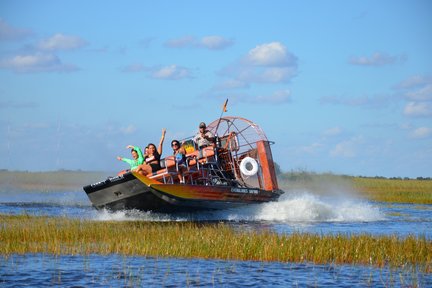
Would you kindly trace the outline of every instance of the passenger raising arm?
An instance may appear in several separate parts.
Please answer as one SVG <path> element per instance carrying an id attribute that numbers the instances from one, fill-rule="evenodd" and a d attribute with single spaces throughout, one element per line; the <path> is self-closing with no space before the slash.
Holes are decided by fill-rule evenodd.
<path id="1" fill-rule="evenodd" d="M 124 158 L 119 156 L 117 156 L 117 158 L 119 161 L 123 161 L 129 164 L 131 170 L 135 169 L 144 162 L 144 158 L 141 149 L 137 146 L 129 145 L 125 147 L 127 148 L 125 149 L 131 149 L 131 154 L 133 159 Z"/>
<path id="2" fill-rule="evenodd" d="M 164 127 L 162 130 L 162 135 L 159 144 L 159 146 L 156 150 L 156 146 L 152 143 L 151 142 L 148 146 L 148 154 L 145 160 L 145 164 L 140 165 L 134 169 L 134 171 L 146 176 L 161 169 L 160 163 L 160 159 L 163 151 L 163 143 L 165 138 L 166 130 Z"/>

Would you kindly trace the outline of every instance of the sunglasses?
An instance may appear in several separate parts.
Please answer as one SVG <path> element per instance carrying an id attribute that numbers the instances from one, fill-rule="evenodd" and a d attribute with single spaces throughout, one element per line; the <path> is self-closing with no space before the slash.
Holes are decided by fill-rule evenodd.
<path id="1" fill-rule="evenodd" d="M 171 147 L 172 145 L 172 147 L 177 146 L 179 146 L 179 143 L 172 143 Z"/>

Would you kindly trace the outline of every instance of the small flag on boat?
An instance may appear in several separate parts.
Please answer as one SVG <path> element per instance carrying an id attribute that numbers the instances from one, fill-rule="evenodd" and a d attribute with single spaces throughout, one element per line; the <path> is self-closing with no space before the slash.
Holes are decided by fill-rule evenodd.
<path id="1" fill-rule="evenodd" d="M 222 111 L 223 109 L 223 112 L 227 112 L 227 106 L 228 100 L 227 98 L 223 106 L 223 107 Z"/>

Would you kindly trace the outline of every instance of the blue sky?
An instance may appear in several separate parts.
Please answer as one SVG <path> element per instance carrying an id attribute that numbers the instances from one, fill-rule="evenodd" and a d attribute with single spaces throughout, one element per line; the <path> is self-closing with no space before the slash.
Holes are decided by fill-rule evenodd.
<path id="1" fill-rule="evenodd" d="M 167 139 L 164 146 L 164 156 L 171 153 L 169 145 L 171 139 L 193 136 L 200 121 L 211 122 L 219 117 L 224 99 L 230 99 L 226 115 L 240 116 L 254 121 L 262 127 L 270 140 L 275 141 L 273 156 L 284 171 L 301 170 L 353 175 L 397 177 L 432 177 L 432 2 L 415 0 L 395 1 L 36 1 L 0 1 L 0 169 L 40 171 L 62 169 L 73 169 L 114 171 L 126 168 L 124 163 L 115 159 L 116 155 L 129 156 L 128 144 L 144 146 L 150 142 L 158 143 L 162 127 L 167 129 Z"/>

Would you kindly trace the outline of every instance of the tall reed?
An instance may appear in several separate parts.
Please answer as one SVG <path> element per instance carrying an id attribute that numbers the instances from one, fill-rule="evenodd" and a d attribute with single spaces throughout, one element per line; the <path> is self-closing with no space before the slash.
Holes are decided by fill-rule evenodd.
<path id="1" fill-rule="evenodd" d="M 345 235 L 341 234 L 333 235 L 302 234 L 280 235 L 270 232 L 236 231 L 226 224 L 200 224 L 188 222 L 184 223 L 156 223 L 137 221 L 113 222 L 98 222 L 61 218 L 0 215 L 0 254 L 4 255 L 29 253 L 70 254 L 109 254 L 138 255 L 159 257 L 201 258 L 291 262 L 333 263 L 338 264 L 345 263 L 365 265 L 401 267 L 410 266 L 417 266 L 428 273 L 432 272 L 432 242 L 424 237 L 409 236 L 403 239 L 397 236 Z"/>
<path id="2" fill-rule="evenodd" d="M 432 204 L 432 180 L 396 179 L 359 178 L 352 178 L 353 187 L 364 194 L 367 197 L 373 200 L 385 202 L 411 203 L 424 204 Z"/>

